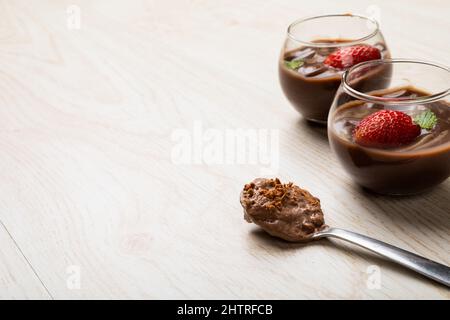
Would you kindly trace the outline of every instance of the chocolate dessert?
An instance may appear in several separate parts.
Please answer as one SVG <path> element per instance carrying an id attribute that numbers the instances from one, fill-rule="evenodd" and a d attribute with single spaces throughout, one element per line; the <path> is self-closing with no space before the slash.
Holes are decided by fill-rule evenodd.
<path id="1" fill-rule="evenodd" d="M 384 43 L 380 42 L 372 46 L 364 44 L 354 45 L 346 47 L 342 45 L 351 41 L 340 39 L 321 39 L 313 42 L 319 44 L 336 44 L 336 46 L 319 47 L 306 46 L 286 52 L 281 57 L 279 63 L 279 79 L 284 93 L 293 106 L 308 120 L 325 123 L 336 92 L 341 82 L 342 73 L 350 67 L 360 62 L 377 59 L 386 59 L 391 56 Z M 378 80 L 376 87 L 383 88 L 387 86 L 391 69 L 389 65 L 378 68 L 377 74 L 372 75 Z M 371 77 L 359 79 L 365 82 Z"/>
<path id="2" fill-rule="evenodd" d="M 330 116 L 331 121 L 328 132 L 331 146 L 341 163 L 357 183 L 376 192 L 386 194 L 411 194 L 423 191 L 446 180 L 450 175 L 450 103 L 441 100 L 425 104 L 420 103 L 409 105 L 391 105 L 387 108 L 383 105 L 366 102 L 359 100 L 354 100 L 337 107 L 334 114 Z M 404 87 L 371 93 L 372 96 L 383 97 L 390 101 L 413 99 L 431 95 L 413 87 Z"/>
<path id="3" fill-rule="evenodd" d="M 290 241 L 304 241 L 308 239 L 316 232 L 324 228 L 324 218 L 319 199 L 315 198 L 307 191 L 298 187 L 292 183 L 282 184 L 279 179 L 267 179 L 259 178 L 246 185 L 241 193 L 240 202 L 244 209 L 244 217 L 249 223 L 253 222 L 259 226 L 271 235 Z"/>

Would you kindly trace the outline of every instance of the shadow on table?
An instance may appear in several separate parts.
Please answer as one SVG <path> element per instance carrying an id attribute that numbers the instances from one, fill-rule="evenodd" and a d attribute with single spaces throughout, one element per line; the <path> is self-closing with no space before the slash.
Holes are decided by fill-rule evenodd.
<path id="1" fill-rule="evenodd" d="M 297 123 L 296 127 L 311 136 L 312 140 L 319 138 L 323 141 L 327 141 L 328 143 L 327 128 L 326 124 L 321 124 L 309 121 L 303 118 L 300 118 Z"/>
<path id="2" fill-rule="evenodd" d="M 381 221 L 387 221 L 391 220 L 401 226 L 406 231 L 410 228 L 417 229 L 418 223 L 426 225 L 431 230 L 435 230 L 442 229 L 450 235 L 450 180 L 430 190 L 416 195 L 406 196 L 391 196 L 378 194 L 364 188 L 358 187 L 362 196 L 354 199 L 364 204 L 369 201 L 374 204 L 370 213 L 374 215 Z"/>

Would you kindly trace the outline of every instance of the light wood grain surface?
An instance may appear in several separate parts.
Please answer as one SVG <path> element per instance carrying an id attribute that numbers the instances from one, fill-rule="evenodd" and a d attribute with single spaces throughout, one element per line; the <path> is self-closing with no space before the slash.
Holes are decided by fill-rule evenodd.
<path id="1" fill-rule="evenodd" d="M 236 163 L 178 163 L 173 156 L 176 132 L 192 132 L 200 124 L 204 130 L 266 129 L 279 134 L 279 177 L 299 184 L 321 199 L 328 224 L 349 229 L 372 236 L 449 265 L 450 180 L 426 194 L 414 197 L 390 198 L 365 193 L 355 186 L 331 154 L 324 130 L 307 125 L 284 98 L 278 84 L 277 61 L 287 25 L 301 16 L 333 12 L 376 13 L 393 56 L 426 59 L 449 65 L 450 1 L 323 1 L 196 0 L 186 1 L 103 0 L 39 1 L 11 0 L 0 3 L 0 298 L 139 298 L 365 298 L 428 298 L 450 299 L 448 289 L 371 254 L 339 242 L 322 241 L 308 245 L 289 244 L 267 237 L 254 226 L 245 223 L 238 199 L 243 184 L 261 174 L 261 166 Z M 372 264 L 381 268 L 381 286 L 378 290 L 367 285 Z M 77 7 L 81 12 L 80 29 L 73 18 Z"/>

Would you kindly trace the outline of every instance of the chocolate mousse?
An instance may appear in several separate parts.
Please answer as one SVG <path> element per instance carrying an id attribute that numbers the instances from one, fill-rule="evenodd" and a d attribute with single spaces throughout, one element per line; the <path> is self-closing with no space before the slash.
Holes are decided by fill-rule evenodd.
<path id="1" fill-rule="evenodd" d="M 281 55 L 279 63 L 279 79 L 284 93 L 295 109 L 303 115 L 306 119 L 317 122 L 325 123 L 332 103 L 337 90 L 340 85 L 343 72 L 351 66 L 359 62 L 380 58 L 385 59 L 390 58 L 389 51 L 382 41 L 371 46 L 367 45 L 356 45 L 342 48 L 343 44 L 351 42 L 350 40 L 340 39 L 321 39 L 313 42 L 320 44 L 336 44 L 336 46 L 305 46 L 286 52 Z M 391 66 L 383 66 L 378 68 L 377 74 L 372 74 L 373 79 L 378 79 L 376 87 L 383 88 L 387 86 L 391 72 Z M 370 80 L 372 77 L 360 78 L 360 82 Z M 338 55 L 339 49 L 343 52 Z"/>
<path id="2" fill-rule="evenodd" d="M 376 192 L 386 194 L 414 194 L 425 190 L 446 180 L 450 175 L 450 103 L 442 100 L 423 104 L 419 100 L 411 105 L 391 105 L 387 109 L 384 105 L 355 100 L 339 105 L 330 118 L 329 131 L 329 138 L 331 146 L 346 170 L 358 184 Z M 394 112 L 401 113 L 412 121 L 416 128 L 404 120 L 398 129 L 383 133 L 376 132 L 377 124 L 373 123 L 375 115 L 383 116 L 383 112 Z M 385 98 L 389 101 L 415 99 L 431 95 L 412 86 L 384 90 L 369 95 Z M 360 129 L 367 121 L 371 121 L 365 131 Z M 391 123 L 383 120 L 385 125 Z M 375 139 L 381 143 L 374 144 Z"/>
<path id="3" fill-rule="evenodd" d="M 249 223 L 253 222 L 259 226 L 271 235 L 289 241 L 295 242 L 308 240 L 314 233 L 326 227 L 324 223 L 324 216 L 320 204 L 320 200 L 311 195 L 309 192 L 297 186 L 292 183 L 282 184 L 278 178 L 274 179 L 257 178 L 252 182 L 245 185 L 240 197 L 240 202 L 244 209 L 244 217 Z"/>

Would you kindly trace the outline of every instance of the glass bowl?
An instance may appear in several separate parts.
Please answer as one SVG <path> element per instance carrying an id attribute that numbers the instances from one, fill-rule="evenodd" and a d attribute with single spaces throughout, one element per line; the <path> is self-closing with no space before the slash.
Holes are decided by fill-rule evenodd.
<path id="1" fill-rule="evenodd" d="M 328 67 L 324 62 L 329 55 L 339 49 L 360 45 L 373 46 L 379 50 L 381 58 L 386 59 L 391 57 L 377 22 L 367 17 L 348 14 L 333 14 L 306 18 L 295 21 L 289 26 L 284 44 L 279 59 L 279 79 L 283 92 L 294 108 L 308 120 L 321 123 L 326 123 L 328 113 L 346 67 L 339 69 Z M 346 61 L 350 66 L 352 61 Z"/>
<path id="2" fill-rule="evenodd" d="M 394 59 L 396 60 L 377 60 L 360 63 L 345 72 L 330 111 L 328 122 L 328 135 L 331 148 L 344 168 L 356 183 L 375 192 L 383 194 L 404 195 L 419 193 L 439 184 L 450 176 L 450 68 L 426 61 Z M 386 116 L 396 111 L 395 116 L 407 114 L 401 121 L 413 123 L 408 125 L 409 131 L 399 127 L 398 123 L 394 126 Z M 362 123 L 361 121 L 370 116 L 378 119 Z M 381 125 L 384 129 L 380 131 Z"/>

